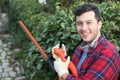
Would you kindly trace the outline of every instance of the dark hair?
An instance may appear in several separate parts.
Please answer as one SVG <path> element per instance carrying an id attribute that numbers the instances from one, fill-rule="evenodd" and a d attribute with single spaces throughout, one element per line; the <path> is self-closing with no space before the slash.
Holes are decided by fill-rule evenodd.
<path id="1" fill-rule="evenodd" d="M 94 5 L 89 4 L 85 4 L 83 5 L 78 7 L 74 12 L 75 16 L 79 16 L 86 12 L 91 11 L 93 11 L 95 13 L 95 17 L 99 22 L 101 19 L 101 17 L 99 9 Z"/>

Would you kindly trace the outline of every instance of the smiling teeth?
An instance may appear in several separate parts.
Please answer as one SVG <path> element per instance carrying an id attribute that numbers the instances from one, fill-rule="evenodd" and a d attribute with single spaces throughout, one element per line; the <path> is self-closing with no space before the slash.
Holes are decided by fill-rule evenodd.
<path id="1" fill-rule="evenodd" d="M 82 33 L 83 35 L 87 35 L 89 33 Z"/>

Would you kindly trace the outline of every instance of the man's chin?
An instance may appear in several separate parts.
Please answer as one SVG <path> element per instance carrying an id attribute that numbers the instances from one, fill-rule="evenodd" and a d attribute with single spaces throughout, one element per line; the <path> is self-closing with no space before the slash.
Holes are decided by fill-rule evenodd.
<path id="1" fill-rule="evenodd" d="M 93 41 L 86 39 L 84 39 L 82 40 L 88 44 L 89 44 Z"/>

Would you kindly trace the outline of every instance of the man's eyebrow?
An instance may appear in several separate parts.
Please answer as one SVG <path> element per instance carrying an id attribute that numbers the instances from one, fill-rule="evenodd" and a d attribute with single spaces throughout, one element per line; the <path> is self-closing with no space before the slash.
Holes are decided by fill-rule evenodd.
<path id="1" fill-rule="evenodd" d="M 81 22 L 83 21 L 76 21 L 76 23 Z"/>
<path id="2" fill-rule="evenodd" d="M 75 22 L 82 22 L 84 21 L 79 20 L 77 21 Z M 90 21 L 94 21 L 92 20 L 86 20 L 85 22 Z"/>
<path id="3" fill-rule="evenodd" d="M 85 20 L 88 21 L 94 21 L 92 20 Z"/>

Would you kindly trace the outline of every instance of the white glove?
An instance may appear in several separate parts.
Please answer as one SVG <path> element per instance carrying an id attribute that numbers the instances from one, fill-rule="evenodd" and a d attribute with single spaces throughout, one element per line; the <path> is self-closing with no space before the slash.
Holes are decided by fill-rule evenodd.
<path id="1" fill-rule="evenodd" d="M 60 77 L 65 74 L 68 73 L 69 74 L 68 70 L 68 66 L 70 62 L 70 57 L 69 55 L 66 62 L 64 62 L 59 58 L 55 61 L 54 62 L 54 67 L 59 76 Z"/>
<path id="2" fill-rule="evenodd" d="M 60 45 L 58 44 L 52 48 L 52 55 L 54 59 L 58 59 L 58 56 L 54 53 L 54 49 L 57 48 L 59 48 Z M 65 46 L 63 43 L 61 48 L 65 51 L 65 56 L 67 56 Z"/>

